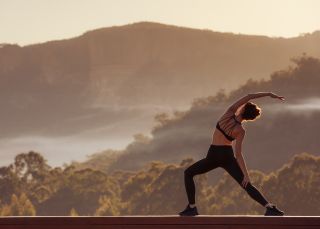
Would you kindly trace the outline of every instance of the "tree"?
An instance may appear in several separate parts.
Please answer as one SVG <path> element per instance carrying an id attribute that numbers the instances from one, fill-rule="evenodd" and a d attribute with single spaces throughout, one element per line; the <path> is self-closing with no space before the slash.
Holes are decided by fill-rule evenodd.
<path id="1" fill-rule="evenodd" d="M 36 215 L 36 211 L 33 205 L 26 195 L 27 194 L 22 193 L 18 198 L 14 193 L 11 197 L 11 203 L 7 205 L 4 205 L 2 209 L 1 215 L 6 216 L 34 216 Z"/>

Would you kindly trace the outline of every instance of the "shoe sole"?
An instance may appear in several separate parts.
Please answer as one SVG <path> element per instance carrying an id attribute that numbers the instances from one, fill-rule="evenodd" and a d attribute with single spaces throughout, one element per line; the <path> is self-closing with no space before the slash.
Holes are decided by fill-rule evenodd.
<path id="1" fill-rule="evenodd" d="M 266 214 L 263 216 L 284 216 L 284 214 Z"/>
<path id="2" fill-rule="evenodd" d="M 187 214 L 179 214 L 179 216 L 196 216 L 200 214 L 189 214 L 191 215 Z"/>

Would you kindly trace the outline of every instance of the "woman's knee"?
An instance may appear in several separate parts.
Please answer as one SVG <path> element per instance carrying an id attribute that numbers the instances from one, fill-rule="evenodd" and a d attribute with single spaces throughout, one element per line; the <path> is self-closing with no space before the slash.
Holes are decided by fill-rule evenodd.
<path id="1" fill-rule="evenodd" d="M 191 177 L 189 176 L 193 177 L 195 175 L 191 167 L 188 167 L 188 168 L 184 170 L 184 175 L 188 177 Z"/>

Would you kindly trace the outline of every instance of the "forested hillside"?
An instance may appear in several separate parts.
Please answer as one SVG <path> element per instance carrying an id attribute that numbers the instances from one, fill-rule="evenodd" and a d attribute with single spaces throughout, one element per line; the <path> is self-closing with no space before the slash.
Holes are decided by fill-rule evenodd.
<path id="1" fill-rule="evenodd" d="M 53 136 L 69 135 L 131 118 L 130 107 L 145 107 L 150 110 L 155 106 L 174 107 L 188 104 L 193 98 L 211 95 L 222 89 L 230 90 L 236 88 L 250 78 L 257 79 L 267 78 L 270 72 L 288 66 L 290 58 L 304 53 L 320 58 L 320 33 L 318 32 L 290 39 L 243 35 L 179 27 L 155 23 L 143 22 L 94 30 L 75 38 L 30 45 L 22 47 L 15 45 L 0 45 L 0 100 L 2 108 L 0 114 L 2 120 L 0 137 L 10 137 L 30 135 Z M 130 113 L 126 117 L 123 113 Z"/>
<path id="2" fill-rule="evenodd" d="M 262 109 L 262 116 L 254 122 L 243 123 L 246 133 L 246 137 L 243 144 L 243 153 L 250 169 L 256 169 L 266 172 L 270 172 L 279 167 L 291 158 L 295 153 L 308 152 L 319 156 L 318 128 L 320 130 L 320 92 L 319 88 L 320 82 L 320 60 L 309 56 L 303 56 L 292 60 L 296 65 L 286 69 L 272 73 L 269 80 L 249 80 L 237 89 L 227 93 L 221 92 L 209 97 L 196 99 L 190 109 L 185 111 L 179 111 L 173 114 L 163 113 L 154 117 L 157 122 L 151 133 L 151 137 L 143 135 L 136 135 L 135 140 L 122 151 L 109 150 L 93 155 L 84 163 L 73 163 L 80 168 L 96 168 L 108 172 L 118 169 L 129 170 L 136 170 L 143 167 L 147 162 L 154 160 L 177 163 L 187 156 L 197 159 L 204 158 L 211 142 L 211 134 L 219 117 L 232 102 L 248 93 L 260 91 L 272 91 L 287 98 L 284 102 L 269 98 L 271 97 L 254 100 Z"/>

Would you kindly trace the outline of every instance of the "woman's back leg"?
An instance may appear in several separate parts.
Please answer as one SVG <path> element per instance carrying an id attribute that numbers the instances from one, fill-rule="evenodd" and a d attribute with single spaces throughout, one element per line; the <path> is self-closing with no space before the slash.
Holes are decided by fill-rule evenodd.
<path id="1" fill-rule="evenodd" d="M 189 204 L 195 204 L 195 186 L 193 178 L 196 175 L 205 173 L 218 167 L 218 164 L 213 161 L 208 159 L 209 158 L 204 158 L 196 162 L 187 168 L 184 172 L 185 189 L 186 189 Z"/>

